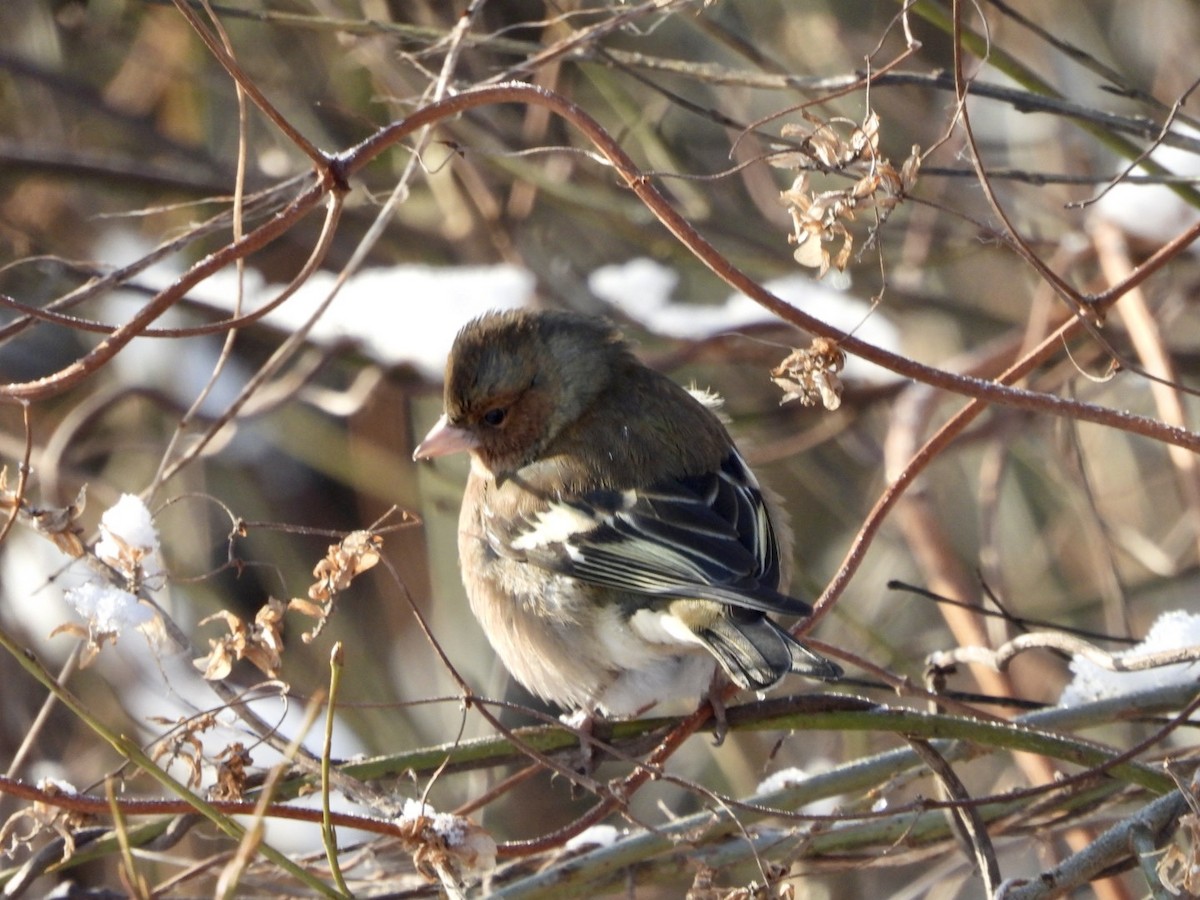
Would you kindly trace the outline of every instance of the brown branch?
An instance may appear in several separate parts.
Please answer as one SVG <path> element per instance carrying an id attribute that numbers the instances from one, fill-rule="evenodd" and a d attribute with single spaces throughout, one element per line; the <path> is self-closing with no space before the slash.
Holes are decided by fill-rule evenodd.
<path id="1" fill-rule="evenodd" d="M 195 264 L 169 287 L 160 292 L 134 316 L 84 356 L 54 374 L 28 382 L 7 384 L 0 389 L 0 398 L 12 401 L 44 399 L 55 396 L 73 387 L 105 365 L 126 345 L 203 280 L 236 260 L 264 247 L 286 232 L 317 205 L 333 185 L 327 175 L 317 177 L 311 185 L 268 221 L 239 240 L 232 241 L 218 252 L 209 255 Z"/>
<path id="2" fill-rule="evenodd" d="M 16 489 L 10 496 L 6 496 L 7 492 L 0 494 L 0 502 L 10 506 L 9 512 L 0 530 L 0 545 L 6 539 L 25 504 L 28 479 L 31 468 L 30 463 L 33 446 L 33 436 L 29 401 L 21 401 L 23 426 L 25 436 L 23 456 L 18 469 L 18 477 Z"/>
<path id="3" fill-rule="evenodd" d="M 312 144 L 274 107 L 227 49 L 223 42 L 207 28 L 189 4 L 181 0 L 174 0 L 174 5 L 201 39 L 207 48 L 237 84 L 279 130 L 301 150 L 319 169 L 327 163 L 326 155 Z"/>
<path id="4" fill-rule="evenodd" d="M 105 816 L 112 810 L 106 798 L 82 793 L 68 793 L 58 789 L 46 789 L 0 774 L 0 793 L 86 815 Z M 137 799 L 122 797 L 117 801 L 121 812 L 127 816 L 144 816 L 187 815 L 195 813 L 195 807 L 187 801 L 179 799 Z M 332 823 L 340 827 L 360 829 L 381 835 L 398 835 L 397 827 L 391 822 L 354 814 L 330 812 Z M 321 823 L 322 811 L 318 808 L 303 808 L 274 802 L 265 809 L 269 818 Z M 209 800 L 213 808 L 227 815 L 253 815 L 259 804 L 257 800 L 235 801 Z"/>
<path id="5" fill-rule="evenodd" d="M 328 160 L 325 177 L 298 196 L 272 220 L 194 266 L 170 288 L 160 294 L 130 322 L 77 363 L 52 376 L 32 382 L 7 386 L 3 392 L 9 399 L 39 399 L 65 390 L 108 359 L 196 283 L 232 261 L 258 249 L 288 229 L 298 217 L 311 210 L 324 190 L 333 189 L 366 166 L 373 159 L 417 129 L 475 108 L 504 102 L 544 105 L 577 127 L 615 167 L 625 182 L 677 239 L 722 280 L 788 322 L 813 334 L 835 340 L 843 349 L 900 375 L 958 394 L 1019 409 L 1096 423 L 1200 451 L 1200 435 L 1156 420 L 1068 399 L 940 370 L 874 346 L 796 310 L 727 260 L 666 201 L 609 133 L 577 105 L 551 91 L 523 84 L 506 84 L 469 90 L 426 106 L 402 120 L 380 129 L 355 147 Z M 1128 284 L 1140 282 L 1165 261 L 1162 251 L 1132 274 Z M 1167 246 L 1184 246 L 1200 235 L 1199 224 Z"/>
<path id="6" fill-rule="evenodd" d="M 962 781 L 946 759 L 934 747 L 929 741 L 910 737 L 907 742 L 934 774 L 946 795 L 955 805 L 946 811 L 952 828 L 962 842 L 969 858 L 973 858 L 983 880 L 987 897 L 993 896 L 1001 881 L 1000 869 L 995 852 L 977 803 L 970 795 Z"/>
<path id="7" fill-rule="evenodd" d="M 1019 635 L 994 649 L 983 646 L 962 646 L 950 650 L 933 652 L 927 656 L 927 665 L 934 668 L 949 669 L 960 663 L 982 664 L 998 672 L 1004 671 L 1016 656 L 1033 649 L 1048 649 L 1084 658 L 1098 666 L 1112 672 L 1138 672 L 1166 666 L 1194 662 L 1200 658 L 1200 645 L 1133 655 L 1128 650 L 1117 653 L 1106 652 L 1077 637 L 1060 632 L 1037 632 Z"/>

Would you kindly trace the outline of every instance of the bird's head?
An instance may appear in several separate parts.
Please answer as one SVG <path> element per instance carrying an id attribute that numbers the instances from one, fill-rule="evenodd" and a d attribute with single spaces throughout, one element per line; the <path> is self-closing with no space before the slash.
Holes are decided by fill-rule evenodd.
<path id="1" fill-rule="evenodd" d="M 564 312 L 518 310 L 487 314 L 467 324 L 457 335 L 446 366 L 443 416 L 413 453 L 415 459 L 428 459 L 467 449 L 492 472 L 511 471 L 537 459 L 564 427 L 575 421 L 608 386 L 621 361 L 629 352 L 619 333 L 604 319 Z"/>

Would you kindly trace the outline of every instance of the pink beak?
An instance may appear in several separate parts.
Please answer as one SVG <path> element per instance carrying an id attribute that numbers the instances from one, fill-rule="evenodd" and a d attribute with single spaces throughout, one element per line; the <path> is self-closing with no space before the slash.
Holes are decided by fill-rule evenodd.
<path id="1" fill-rule="evenodd" d="M 470 451 L 479 445 L 476 437 L 466 429 L 450 425 L 447 417 L 444 413 L 413 452 L 413 460 L 427 460 L 463 451 Z"/>

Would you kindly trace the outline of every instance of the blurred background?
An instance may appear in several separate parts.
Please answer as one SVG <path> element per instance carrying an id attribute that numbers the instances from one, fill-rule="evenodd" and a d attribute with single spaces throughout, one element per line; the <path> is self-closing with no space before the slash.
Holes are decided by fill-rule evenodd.
<path id="1" fill-rule="evenodd" d="M 838 409 L 782 402 L 769 371 L 811 338 L 730 290 L 661 225 L 576 129 L 541 108 L 506 102 L 441 120 L 356 173 L 319 268 L 270 315 L 233 332 L 220 323 L 234 310 L 258 310 L 296 277 L 321 237 L 319 212 L 197 286 L 153 326 L 194 331 L 141 337 L 66 388 L 0 407 L 0 446 L 10 491 L 28 451 L 30 505 L 63 508 L 87 485 L 84 540 L 122 493 L 142 494 L 154 515 L 171 579 L 154 597 L 202 653 L 226 626 L 198 622 L 221 609 L 249 621 L 268 598 L 306 597 L 315 566 L 347 531 L 378 527 L 384 562 L 343 591 L 324 631 L 309 644 L 298 638 L 313 623 L 290 613 L 280 673 L 299 705 L 325 685 L 332 642 L 347 648 L 335 756 L 389 754 L 493 733 L 471 709 L 414 618 L 414 606 L 473 693 L 518 704 L 499 713 L 507 725 L 536 723 L 519 705 L 556 715 L 509 683 L 468 610 L 459 582 L 454 535 L 467 460 L 415 466 L 410 452 L 441 411 L 440 367 L 458 327 L 488 308 L 529 305 L 607 313 L 623 326 L 645 360 L 680 382 L 717 390 L 754 467 L 785 500 L 796 534 L 796 592 L 816 599 L 836 575 L 871 509 L 924 440 L 967 400 L 850 359 Z M 243 0 L 190 6 L 211 31 L 214 15 L 246 79 L 315 148 L 338 154 L 445 93 L 518 79 L 562 93 L 599 122 L 687 220 L 731 262 L 811 316 L 906 358 L 942 369 L 994 378 L 1076 311 L 1088 326 L 1055 345 L 1020 383 L 1030 389 L 1193 428 L 1197 369 L 1196 258 L 1182 250 L 1110 311 L 1074 310 L 1063 293 L 1100 294 L 1197 220 L 1195 101 L 1200 10 L 1184 0 L 980 4 L 964 11 L 959 42 L 977 158 L 959 116 L 950 4 L 861 2 L 449 3 L 389 0 Z M 239 159 L 244 169 L 245 231 L 263 223 L 309 182 L 312 161 L 251 103 L 240 111 L 237 86 L 174 4 L 148 0 L 18 0 L 0 5 L 0 371 L 8 390 L 63 372 L 123 323 L 194 263 L 230 244 Z M 815 637 L 852 655 L 846 668 L 883 689 L 844 688 L 903 703 L 854 657 L 920 685 L 928 653 L 979 641 L 998 645 L 1026 627 L 973 615 L 887 585 L 897 579 L 1012 617 L 1137 639 L 1165 609 L 1195 610 L 1200 487 L 1192 456 L 1143 435 L 995 405 L 934 458 L 888 517 Z M 690 741 L 669 766 L 687 785 L 656 782 L 633 798 L 634 821 L 653 825 L 715 805 L 704 790 L 744 798 L 773 771 L 825 769 L 903 744 L 888 732 L 777 731 Z M 179 717 L 214 704 L 183 656 L 129 632 L 68 682 L 104 720 L 149 744 Z M 774 857 L 795 896 L 982 896 L 969 860 L 948 842 L 906 845 L 807 858 L 794 845 Z M 63 557 L 45 538 L 18 524 L 0 547 L 3 627 L 57 669 L 68 661 L 75 640 L 49 632 L 77 616 L 61 601 Z M 912 158 L 920 173 L 890 194 L 879 185 L 853 212 L 827 219 L 829 272 L 796 260 L 793 216 L 780 197 L 806 166 L 809 196 L 842 191 Z M 473 814 L 498 841 L 533 838 L 571 822 L 595 800 L 545 771 Z M 57 706 L 12 774 L 93 785 L 121 759 Z M 961 666 L 949 687 L 1052 705 L 1072 675 L 1062 654 L 1023 654 L 1004 675 Z M 24 744 L 46 693 L 4 656 L 0 756 L 6 766 Z M 995 753 L 960 772 L 973 793 L 992 794 L 1054 773 Z M 1068 837 L 1024 840 L 1014 828 L 1000 849 L 1004 874 L 1029 875 L 1080 845 Z M 698 872 L 686 863 L 586 889 L 618 896 L 681 896 Z M 428 802 L 449 811 L 487 791 L 509 768 L 435 778 Z M 843 810 L 937 794 L 928 780 L 842 797 Z M 718 868 L 717 883 L 730 891 L 770 874 L 751 859 Z M 877 150 L 831 163 L 814 146 L 851 147 L 877 116 Z M 113 886 L 113 861 L 47 878 Z M 395 796 L 422 796 L 429 778 L 389 780 Z M 1094 735 L 1124 748 L 1142 732 L 1115 725 Z M 1138 896 L 1137 880 L 1106 883 L 1107 897 Z M 248 687 L 264 676 L 240 662 L 230 683 Z M 205 755 L 235 739 L 203 734 Z M 59 320 L 29 318 L 27 307 L 61 313 Z M 171 867 L 145 862 L 152 884 Z"/>

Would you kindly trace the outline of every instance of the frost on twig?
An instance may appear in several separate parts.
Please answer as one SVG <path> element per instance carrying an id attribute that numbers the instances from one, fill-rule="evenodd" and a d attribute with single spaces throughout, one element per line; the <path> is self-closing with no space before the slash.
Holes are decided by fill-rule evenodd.
<path id="1" fill-rule="evenodd" d="M 1164 613 L 1155 621 L 1139 645 L 1111 655 L 1111 663 L 1093 654 L 1076 653 L 1069 664 L 1074 677 L 1061 694 L 1060 704 L 1069 706 L 1175 683 L 1195 683 L 1200 676 L 1200 668 L 1196 664 L 1200 657 L 1200 616 L 1179 610 L 1173 610 Z"/>
<path id="2" fill-rule="evenodd" d="M 461 816 L 437 812 L 426 803 L 410 799 L 405 802 L 397 824 L 404 847 L 412 853 L 416 869 L 428 878 L 439 880 L 450 897 L 464 897 L 467 884 L 485 877 L 495 868 L 497 848 L 495 841 L 482 827 Z"/>
<path id="3" fill-rule="evenodd" d="M 161 556 L 159 537 L 148 508 L 137 496 L 125 494 L 103 514 L 100 525 L 101 538 L 92 550 L 96 561 L 103 564 L 88 569 L 83 582 L 64 591 L 64 598 L 84 620 L 86 624 L 66 623 L 53 630 L 52 635 L 63 633 L 76 635 L 85 641 L 81 666 L 90 665 L 105 643 L 115 642 L 124 630 L 152 625 L 156 618 L 153 608 L 139 599 L 138 593 L 144 590 L 158 590 L 166 583 L 166 573 Z M 82 491 L 76 504 L 54 518 L 61 522 L 53 534 L 59 536 L 73 534 L 68 522 L 82 510 Z M 50 536 L 58 547 L 64 549 L 61 537 Z"/>
<path id="4" fill-rule="evenodd" d="M 927 666 L 937 669 L 946 669 L 964 663 L 982 664 L 1001 672 L 1019 654 L 1032 649 L 1052 649 L 1071 654 L 1070 668 L 1075 676 L 1060 695 L 1060 705 L 1070 706 L 1178 683 L 1194 683 L 1200 675 L 1200 616 L 1177 610 L 1162 614 L 1139 645 L 1111 654 L 1075 636 L 1061 632 L 1037 632 L 1021 635 L 994 649 L 983 647 L 962 647 L 930 654 L 927 658 Z"/>
<path id="5" fill-rule="evenodd" d="M 158 590 L 165 584 L 166 574 L 161 555 L 159 537 L 148 508 L 136 495 L 123 494 L 116 504 L 103 513 L 100 524 L 101 538 L 93 548 L 96 556 L 124 577 L 130 590 L 135 593 L 143 586 L 151 590 Z"/>

